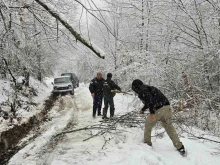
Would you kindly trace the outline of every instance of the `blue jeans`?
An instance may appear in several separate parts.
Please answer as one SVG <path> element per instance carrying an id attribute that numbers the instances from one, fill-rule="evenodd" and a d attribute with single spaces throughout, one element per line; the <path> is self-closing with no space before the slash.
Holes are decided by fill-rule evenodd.
<path id="1" fill-rule="evenodd" d="M 108 106 L 110 106 L 110 116 L 113 117 L 114 115 L 114 109 L 115 111 L 114 105 L 114 101 L 112 96 L 104 96 L 104 104 L 105 104 L 103 112 L 103 116 L 106 116 L 107 114 Z"/>
<path id="2" fill-rule="evenodd" d="M 101 115 L 101 111 L 102 103 L 103 96 L 101 95 L 95 95 L 93 98 L 93 115 L 96 115 L 97 108 L 98 110 L 98 115 Z"/>

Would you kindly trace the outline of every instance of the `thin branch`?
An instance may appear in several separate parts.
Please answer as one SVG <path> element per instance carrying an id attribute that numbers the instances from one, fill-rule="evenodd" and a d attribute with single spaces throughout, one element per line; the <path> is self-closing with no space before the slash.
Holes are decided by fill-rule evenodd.
<path id="1" fill-rule="evenodd" d="M 99 21 L 105 26 L 110 33 L 114 36 L 115 35 L 111 32 L 110 28 L 106 25 L 106 23 L 101 20 L 88 10 L 83 4 L 77 0 L 73 0 L 75 1 L 81 5 L 81 6 L 87 10 L 85 11 L 89 11 L 87 12 L 89 13 Z M 99 12 L 100 12 L 100 11 L 99 10 Z M 104 19 L 104 18 L 103 17 L 103 19 Z"/>
<path id="2" fill-rule="evenodd" d="M 220 141 L 215 140 L 202 137 L 203 136 L 197 136 L 185 130 L 183 131 L 189 134 L 193 137 L 198 138 L 196 139 L 201 139 L 213 142 L 218 143 L 220 143 Z"/>
<path id="3" fill-rule="evenodd" d="M 8 30 L 5 18 L 2 12 L 1 7 L 0 9 L 0 14 L 4 23 L 4 26 L 7 33 L 8 31 Z"/>

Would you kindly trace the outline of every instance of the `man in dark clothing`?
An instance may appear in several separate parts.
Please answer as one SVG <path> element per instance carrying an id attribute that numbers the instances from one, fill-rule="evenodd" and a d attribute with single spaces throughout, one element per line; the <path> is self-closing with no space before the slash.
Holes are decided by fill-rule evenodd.
<path id="1" fill-rule="evenodd" d="M 115 110 L 114 106 L 114 102 L 113 98 L 115 94 L 115 93 L 111 91 L 116 89 L 120 91 L 121 91 L 121 88 L 116 84 L 115 83 L 112 79 L 111 81 L 112 75 L 113 74 L 109 73 L 107 74 L 107 78 L 104 83 L 103 87 L 104 101 L 105 107 L 103 109 L 103 119 L 108 119 L 107 116 L 108 104 L 110 107 L 110 117 L 112 118 L 114 115 L 114 110 Z"/>
<path id="2" fill-rule="evenodd" d="M 97 77 L 92 80 L 91 81 L 89 87 L 89 89 L 93 98 L 93 117 L 97 116 L 96 115 L 96 112 L 98 108 L 98 116 L 101 116 L 102 98 L 103 100 L 103 85 L 105 80 L 102 77 L 102 75 L 99 71 L 97 74 Z"/>
<path id="3" fill-rule="evenodd" d="M 139 112 L 139 113 L 143 114 L 146 109 L 149 108 L 150 114 L 146 119 L 145 123 L 144 142 L 151 146 L 152 146 L 151 137 L 151 131 L 152 129 L 155 125 L 157 121 L 161 121 L 163 126 L 173 143 L 173 144 L 182 155 L 186 154 L 185 153 L 185 149 L 184 146 L 180 140 L 171 122 L 172 113 L 171 110 L 170 104 L 168 100 L 160 90 L 152 86 L 146 85 L 141 81 L 141 80 L 137 79 L 132 82 L 132 90 L 136 92 L 141 101 L 143 102 L 144 106 Z"/>

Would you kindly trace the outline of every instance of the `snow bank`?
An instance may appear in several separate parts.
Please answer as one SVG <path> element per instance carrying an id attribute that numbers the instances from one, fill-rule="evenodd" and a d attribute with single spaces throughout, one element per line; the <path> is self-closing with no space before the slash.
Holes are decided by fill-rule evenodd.
<path id="1" fill-rule="evenodd" d="M 53 89 L 53 85 L 50 83 L 53 82 L 53 78 L 45 77 L 47 78 L 44 78 L 42 83 L 37 80 L 36 80 L 32 78 L 30 78 L 30 86 L 35 88 L 38 92 L 37 94 L 39 95 L 36 97 L 34 97 L 34 101 L 38 103 L 40 103 L 46 99 L 51 93 Z"/>
<path id="2" fill-rule="evenodd" d="M 44 156 L 44 151 L 52 141 L 50 140 L 54 137 L 53 136 L 61 132 L 66 128 L 68 124 L 73 122 L 73 120 L 77 119 L 77 116 L 75 116 L 77 111 L 75 108 L 72 97 L 70 96 L 66 96 L 57 100 L 56 104 L 52 110 L 48 113 L 48 117 L 51 118 L 51 121 L 47 122 L 43 125 L 42 124 L 41 129 L 44 129 L 43 133 L 38 137 L 31 143 L 21 150 L 10 160 L 8 164 L 11 165 L 33 165 L 44 164 L 38 160 L 39 161 L 35 161 L 39 158 L 37 157 Z M 64 107 L 64 109 L 60 109 L 59 107 Z"/>
<path id="3" fill-rule="evenodd" d="M 54 80 L 51 78 L 46 78 L 41 82 L 37 80 L 30 76 L 30 80 L 29 84 L 31 88 L 32 86 L 37 92 L 37 96 L 31 95 L 27 97 L 23 96 L 22 94 L 18 94 L 18 98 L 21 102 L 22 103 L 21 107 L 17 106 L 16 113 L 17 118 L 19 118 L 19 121 L 16 119 L 13 120 L 13 124 L 20 124 L 28 121 L 29 118 L 38 113 L 43 109 L 43 102 L 51 93 L 53 87 L 51 83 Z M 13 98 L 13 90 L 10 85 L 10 81 L 6 80 L 0 80 L 0 94 L 1 92 L 0 99 L 0 104 L 7 101 L 12 102 Z M 12 127 L 10 121 L 9 123 L 9 119 L 7 120 L 6 120 L 2 118 L 0 120 L 0 132 L 2 132 Z M 9 113 L 10 111 L 10 105 L 5 104 L 5 105 L 1 107 L 4 111 Z M 22 89 L 22 93 L 29 93 L 29 88 L 24 88 Z M 17 77 L 17 82 L 21 84 L 23 77 Z M 28 104 L 28 102 L 32 102 L 37 104 L 35 105 L 37 106 Z"/>
<path id="4" fill-rule="evenodd" d="M 91 109 L 93 105 L 93 101 L 89 90 L 87 87 L 90 85 L 88 84 L 81 83 L 78 89 L 77 87 L 75 90 L 75 96 L 77 107 L 80 111 L 85 111 Z"/>

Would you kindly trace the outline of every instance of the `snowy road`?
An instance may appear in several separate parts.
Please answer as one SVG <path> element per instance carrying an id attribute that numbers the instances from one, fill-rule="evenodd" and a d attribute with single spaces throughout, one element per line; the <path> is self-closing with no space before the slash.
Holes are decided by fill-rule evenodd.
<path id="1" fill-rule="evenodd" d="M 97 136 L 85 141 L 84 140 L 91 137 L 91 133 L 95 134 L 95 130 L 79 131 L 67 134 L 56 141 L 51 141 L 52 137 L 58 133 L 62 132 L 70 122 L 74 124 L 69 130 L 73 130 L 100 123 L 101 117 L 92 118 L 92 100 L 87 86 L 82 85 L 76 89 L 74 99 L 69 96 L 65 96 L 59 101 L 58 105 L 54 107 L 54 111 L 51 115 L 53 116 L 52 120 L 46 124 L 44 133 L 23 149 L 20 151 L 10 160 L 9 165 L 94 165 L 103 164 L 108 165 L 112 164 L 117 165 L 169 165 L 205 165 L 210 164 L 215 165 L 219 164 L 220 158 L 220 150 L 218 150 L 220 146 L 215 143 L 189 139 L 184 133 L 181 138 L 181 139 L 188 151 L 188 156 L 185 158 L 178 153 L 173 146 L 169 138 L 166 133 L 160 138 L 153 137 L 153 148 L 150 147 L 142 143 L 143 137 L 143 126 L 131 128 L 123 127 L 119 128 L 127 131 L 120 134 L 105 134 L 101 136 Z M 133 110 L 131 104 L 132 100 L 132 96 L 117 94 L 115 98 L 116 115 L 123 114 Z M 153 130 L 158 132 L 164 130 Z M 220 139 L 216 138 L 219 142 Z"/>

